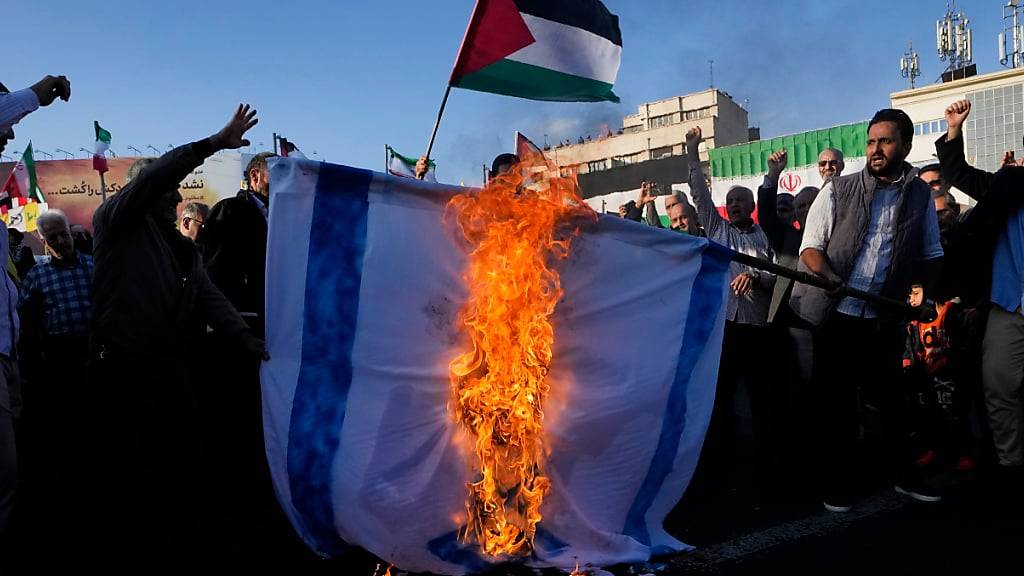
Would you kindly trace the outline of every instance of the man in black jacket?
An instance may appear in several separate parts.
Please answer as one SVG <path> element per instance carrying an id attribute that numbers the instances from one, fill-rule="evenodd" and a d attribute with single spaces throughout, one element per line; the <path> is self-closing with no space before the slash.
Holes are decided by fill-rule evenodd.
<path id="1" fill-rule="evenodd" d="M 807 492 L 807 483 L 813 478 L 812 461 L 812 434 L 807 433 L 813 423 L 811 416 L 813 409 L 811 381 L 813 373 L 813 334 L 810 325 L 790 309 L 789 301 L 793 286 L 792 280 L 779 276 L 776 281 L 768 313 L 768 321 L 774 333 L 772 358 L 782 359 L 772 372 L 778 380 L 772 387 L 775 396 L 773 406 L 773 429 L 778 445 L 788 447 L 779 451 L 783 470 L 787 472 L 787 485 L 795 496 Z M 808 212 L 818 192 L 816 187 L 804 187 L 792 202 L 799 229 L 788 219 L 780 217 L 777 210 L 778 182 L 788 163 L 788 155 L 784 149 L 771 153 L 768 159 L 769 169 L 763 183 L 758 189 L 759 220 L 779 264 L 794 270 L 798 267 L 799 251 Z"/>
<path id="2" fill-rule="evenodd" d="M 214 205 L 205 221 L 196 241 L 203 249 L 203 257 L 209 277 L 243 316 L 253 333 L 261 337 L 264 333 L 264 305 L 265 267 L 269 206 L 270 202 L 267 159 L 276 155 L 268 151 L 256 155 L 249 161 L 245 173 L 248 189 L 239 191 L 235 197 L 223 200 Z"/>
<path id="3" fill-rule="evenodd" d="M 964 156 L 962 126 L 971 110 L 970 100 L 954 102 L 945 110 L 948 132 L 935 143 L 943 180 L 976 199 L 978 203 L 959 224 L 960 241 L 966 242 L 963 274 L 966 278 L 959 284 L 969 303 L 980 294 L 990 302 L 983 345 L 982 380 L 987 412 L 1000 469 L 1015 493 L 1019 493 L 1020 482 L 1024 475 L 1024 428 L 1022 390 L 1024 379 L 1024 321 L 1021 304 L 1024 297 L 1021 280 L 1021 265 L 1024 260 L 1020 247 L 1024 238 L 1024 215 L 1020 212 L 1024 201 L 1024 167 L 1007 165 L 995 173 L 989 173 L 968 165 Z"/>
<path id="4" fill-rule="evenodd" d="M 189 383 L 194 369 L 187 355 L 195 335 L 209 325 L 255 357 L 267 358 L 263 341 L 253 335 L 235 309 L 209 279 L 193 243 L 179 234 L 175 226 L 177 205 L 183 200 L 178 190 L 180 181 L 216 151 L 247 146 L 244 134 L 256 124 L 255 111 L 240 105 L 226 126 L 211 137 L 176 148 L 157 159 L 140 159 L 129 171 L 130 180 L 120 192 L 102 204 L 94 215 L 95 245 L 94 328 L 90 372 L 91 387 L 98 397 L 96 418 L 99 432 L 96 442 L 99 460 L 92 473 L 93 491 L 82 496 L 97 507 L 90 516 L 67 515 L 94 524 L 70 529 L 75 535 L 95 536 L 91 552 L 108 566 L 148 559 L 183 561 L 191 554 L 197 517 L 194 508 L 194 460 L 196 452 L 195 408 Z"/>
<path id="5" fill-rule="evenodd" d="M 228 531 L 239 536 L 240 541 L 256 541 L 258 535 L 248 533 L 258 526 L 267 526 L 267 516 L 277 508 L 265 452 L 262 422 L 262 403 L 258 360 L 237 349 L 223 334 L 210 333 L 201 338 L 204 358 L 202 378 L 209 383 L 199 389 L 199 397 L 206 459 L 203 466 L 207 480 L 207 494 L 233 525 Z M 212 208 L 197 238 L 210 278 L 238 310 L 254 334 L 264 336 L 265 271 L 270 195 L 267 159 L 276 155 L 268 151 L 256 155 L 248 162 L 245 172 L 247 186 L 234 197 L 220 201 Z M 234 548 L 233 542 L 228 542 L 226 550 Z"/>

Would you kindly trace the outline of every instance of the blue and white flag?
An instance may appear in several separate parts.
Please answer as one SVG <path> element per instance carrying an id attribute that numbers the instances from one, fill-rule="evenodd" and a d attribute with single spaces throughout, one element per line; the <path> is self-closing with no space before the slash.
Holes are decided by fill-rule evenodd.
<path id="1" fill-rule="evenodd" d="M 267 277 L 267 337 L 271 359 L 262 369 L 266 448 L 277 493 L 286 514 L 305 542 L 319 553 L 332 556 L 355 544 L 405 570 L 461 575 L 487 568 L 491 560 L 457 538 L 460 517 L 464 520 L 470 455 L 456 441 L 457 426 L 446 408 L 450 397 L 449 362 L 465 349 L 456 321 L 467 294 L 462 279 L 467 257 L 453 226 L 442 219 L 447 201 L 465 189 L 306 160 L 283 158 L 269 161 L 272 190 Z M 543 504 L 531 565 L 570 568 L 577 562 L 596 566 L 648 560 L 651 555 L 689 548 L 662 529 L 663 520 L 683 494 L 693 474 L 712 409 L 722 338 L 729 255 L 705 240 L 604 216 L 583 228 L 567 259 L 558 263 L 564 295 L 552 317 L 555 338 L 544 424 L 550 454 L 545 471 L 553 485 Z"/>

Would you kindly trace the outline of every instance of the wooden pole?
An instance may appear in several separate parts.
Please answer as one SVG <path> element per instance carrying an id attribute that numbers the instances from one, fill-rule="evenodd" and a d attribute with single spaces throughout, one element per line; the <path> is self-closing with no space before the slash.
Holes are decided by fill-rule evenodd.
<path id="1" fill-rule="evenodd" d="M 442 117 L 444 112 L 451 88 L 450 83 L 446 88 L 438 113 L 428 145 L 426 153 L 426 158 L 429 160 Z"/>
<path id="2" fill-rule="evenodd" d="M 99 175 L 101 194 L 101 203 L 106 201 L 106 192 L 105 185 L 104 172 L 100 171 Z"/>

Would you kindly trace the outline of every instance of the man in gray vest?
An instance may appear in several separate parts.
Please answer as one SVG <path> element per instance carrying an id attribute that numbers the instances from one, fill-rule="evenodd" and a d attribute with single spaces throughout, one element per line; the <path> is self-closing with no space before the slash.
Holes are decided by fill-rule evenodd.
<path id="1" fill-rule="evenodd" d="M 822 188 L 809 213 L 800 250 L 800 269 L 848 287 L 903 301 L 914 283 L 924 284 L 927 294 L 934 280 L 936 264 L 943 255 L 936 216 L 929 187 L 916 176 L 916 171 L 904 161 L 911 149 L 913 123 L 902 110 L 885 109 L 877 112 L 868 125 L 867 164 L 863 171 L 832 179 Z M 901 319 L 886 311 L 854 298 L 839 298 L 824 290 L 799 284 L 794 288 L 791 303 L 798 315 L 815 327 L 815 385 L 820 428 L 823 496 L 826 509 L 836 512 L 848 511 L 857 494 L 853 485 L 859 397 L 878 409 L 882 416 L 888 464 L 894 476 L 896 491 L 928 503 L 942 499 L 913 467 L 909 452 L 906 407 L 899 384 L 903 336 Z"/>

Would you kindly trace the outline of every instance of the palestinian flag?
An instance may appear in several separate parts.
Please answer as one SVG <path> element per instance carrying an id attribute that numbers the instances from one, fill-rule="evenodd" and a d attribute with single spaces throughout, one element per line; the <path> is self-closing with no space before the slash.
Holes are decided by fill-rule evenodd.
<path id="1" fill-rule="evenodd" d="M 401 155 L 389 146 L 386 147 L 388 158 L 388 172 L 393 175 L 403 177 L 415 178 L 415 171 L 417 160 Z M 436 165 L 431 159 L 429 162 L 429 168 L 424 180 L 431 182 L 437 182 L 435 171 Z"/>
<path id="2" fill-rule="evenodd" d="M 612 90 L 620 64 L 622 41 L 617 16 L 611 14 L 599 0 L 478 0 L 448 84 L 454 87 L 539 100 L 556 101 L 620 101 Z"/>
<path id="3" fill-rule="evenodd" d="M 111 140 L 111 134 L 100 126 L 98 122 L 94 121 L 95 137 L 96 139 L 93 158 L 93 168 L 102 174 L 108 171 L 107 161 L 104 153 L 109 149 Z"/>
<path id="4" fill-rule="evenodd" d="M 45 203 L 45 199 L 39 187 L 34 162 L 32 145 L 30 141 L 22 156 L 9 175 L 0 192 L 0 200 L 20 198 L 32 199 L 39 203 Z"/>

